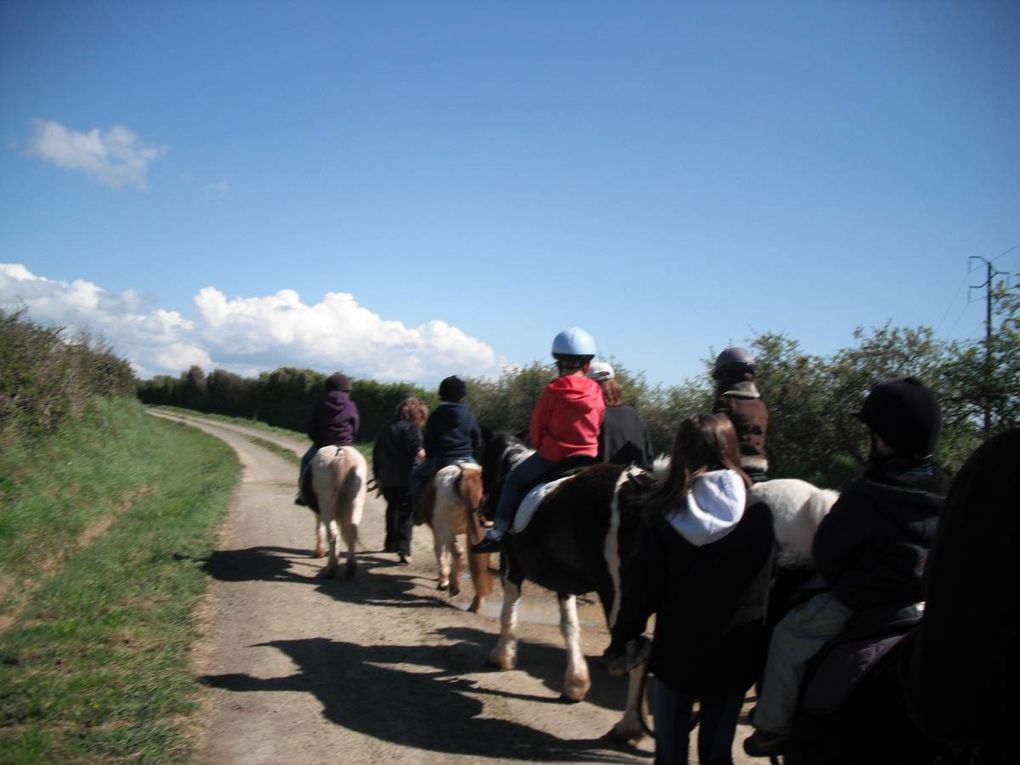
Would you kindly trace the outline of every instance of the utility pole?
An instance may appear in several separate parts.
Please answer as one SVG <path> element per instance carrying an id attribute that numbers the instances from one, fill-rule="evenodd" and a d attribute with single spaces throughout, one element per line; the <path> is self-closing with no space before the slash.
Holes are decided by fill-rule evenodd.
<path id="1" fill-rule="evenodd" d="M 971 270 L 970 261 L 978 260 L 984 263 L 986 271 L 986 279 L 983 284 L 970 286 L 969 290 L 985 288 L 986 311 L 985 328 L 985 359 L 983 381 L 983 426 L 985 438 L 989 436 L 991 431 L 992 349 L 992 307 L 993 283 L 996 276 L 1005 275 L 1005 273 L 994 268 L 992 262 L 981 256 L 970 256 L 968 264 L 968 274 Z"/>

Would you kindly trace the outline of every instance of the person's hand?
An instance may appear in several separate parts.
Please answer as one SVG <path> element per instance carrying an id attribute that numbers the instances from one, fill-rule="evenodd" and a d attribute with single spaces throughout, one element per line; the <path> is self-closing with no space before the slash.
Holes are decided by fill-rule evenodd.
<path id="1" fill-rule="evenodd" d="M 377 479 L 373 477 L 367 482 L 366 488 L 368 492 L 375 492 L 377 497 L 383 497 L 383 492 L 382 487 L 379 485 Z"/>

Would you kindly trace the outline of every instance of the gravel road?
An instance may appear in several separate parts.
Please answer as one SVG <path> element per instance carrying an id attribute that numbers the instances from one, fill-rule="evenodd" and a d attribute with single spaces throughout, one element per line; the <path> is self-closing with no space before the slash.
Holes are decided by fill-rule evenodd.
<path id="1" fill-rule="evenodd" d="M 465 574 L 464 591 L 456 600 L 435 590 L 436 570 L 429 528 L 416 528 L 411 566 L 399 566 L 393 554 L 382 553 L 384 503 L 370 495 L 361 529 L 358 577 L 352 581 L 319 579 L 323 561 L 313 559 L 314 521 L 311 511 L 294 505 L 296 466 L 245 438 L 249 434 L 302 454 L 307 443 L 258 430 L 171 415 L 218 437 L 235 449 L 243 465 L 243 477 L 217 548 L 206 565 L 212 588 L 200 615 L 205 637 L 195 649 L 194 670 L 206 688 L 197 730 L 199 763 L 454 763 L 534 761 L 548 763 L 649 763 L 653 745 L 647 740 L 636 747 L 616 744 L 603 737 L 620 715 L 625 693 L 624 682 L 593 666 L 593 688 L 587 700 L 578 704 L 561 703 L 558 691 L 565 665 L 555 598 L 533 585 L 525 587 L 518 670 L 505 673 L 486 668 L 485 659 L 498 634 L 499 587 L 480 615 L 466 612 L 473 588 Z M 598 656 L 608 643 L 600 607 L 592 602 L 580 605 L 586 655 Z M 740 726 L 737 747 L 747 728 Z"/>

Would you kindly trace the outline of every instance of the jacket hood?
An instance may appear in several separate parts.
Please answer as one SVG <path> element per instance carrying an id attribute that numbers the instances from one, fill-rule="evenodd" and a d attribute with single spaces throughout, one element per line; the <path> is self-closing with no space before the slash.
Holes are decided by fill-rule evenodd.
<path id="1" fill-rule="evenodd" d="M 594 408 L 594 402 L 601 400 L 602 396 L 601 386 L 591 378 L 579 375 L 565 375 L 555 379 L 549 383 L 549 389 L 556 392 L 561 399 L 570 402 L 586 409 Z M 591 406 L 584 406 L 590 402 Z"/>
<path id="2" fill-rule="evenodd" d="M 706 473 L 696 480 L 682 507 L 668 518 L 670 525 L 690 543 L 698 547 L 717 541 L 730 533 L 743 517 L 746 500 L 746 488 L 743 481 L 736 472 L 726 469 Z"/>

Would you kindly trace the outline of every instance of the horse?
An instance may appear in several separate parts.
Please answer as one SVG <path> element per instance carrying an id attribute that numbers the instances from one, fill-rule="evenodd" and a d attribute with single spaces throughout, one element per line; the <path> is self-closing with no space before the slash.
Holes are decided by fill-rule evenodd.
<path id="1" fill-rule="evenodd" d="M 358 539 L 358 528 L 363 513 L 368 475 L 368 467 L 364 456 L 353 446 L 326 446 L 317 451 L 308 468 L 312 493 L 310 505 L 317 515 L 316 524 L 317 543 L 314 556 L 320 558 L 328 555 L 328 563 L 321 575 L 325 577 L 335 577 L 337 572 L 341 535 L 347 548 L 345 578 L 352 579 L 356 572 L 355 550 Z"/>
<path id="2" fill-rule="evenodd" d="M 465 551 L 459 535 L 465 535 L 469 545 L 479 542 L 483 534 L 477 512 L 484 495 L 481 466 L 471 463 L 443 467 L 424 488 L 420 504 L 422 517 L 433 530 L 434 547 L 438 568 L 438 589 L 456 596 L 460 591 L 460 572 L 463 567 Z M 485 598 L 491 593 L 492 583 L 489 571 L 489 553 L 477 554 L 468 551 L 468 563 L 475 592 L 469 611 L 478 612 Z"/>
<path id="3" fill-rule="evenodd" d="M 501 635 L 488 658 L 490 665 L 506 671 L 516 666 L 517 650 L 516 628 L 518 603 L 524 578 L 556 593 L 560 610 L 560 627 L 567 649 L 567 663 L 561 697 L 572 702 L 582 701 L 590 688 L 590 673 L 580 645 L 580 627 L 577 615 L 576 596 L 597 591 L 609 626 L 615 621 L 621 590 L 621 550 L 629 550 L 636 539 L 638 520 L 635 503 L 627 501 L 628 495 L 638 490 L 633 480 L 644 471 L 617 465 L 601 464 L 588 466 L 562 482 L 538 506 L 527 527 L 510 535 L 500 559 L 504 598 L 500 615 Z M 509 470 L 532 452 L 515 437 L 502 432 L 492 437 L 483 448 L 482 465 L 487 497 L 498 498 L 498 486 Z"/>

